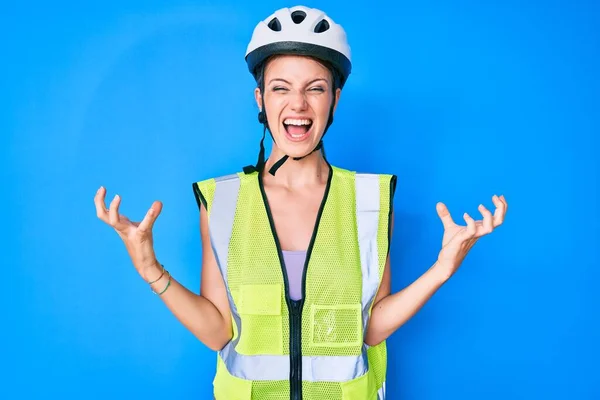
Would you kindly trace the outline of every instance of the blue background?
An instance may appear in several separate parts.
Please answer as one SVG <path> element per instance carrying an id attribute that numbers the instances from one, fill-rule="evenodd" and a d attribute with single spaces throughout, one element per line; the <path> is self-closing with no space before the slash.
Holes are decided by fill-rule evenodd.
<path id="1" fill-rule="evenodd" d="M 397 174 L 396 227 L 393 243 L 393 291 L 402 289 L 426 270 L 438 254 L 442 232 L 434 203 L 445 201 L 458 222 L 464 210 L 479 218 L 478 203 L 492 207 L 491 195 L 504 193 L 510 205 L 505 225 L 476 245 L 459 271 L 418 314 L 389 339 L 389 399 L 600 399 L 598 208 L 600 105 L 600 5 L 592 1 L 427 1 L 374 3 L 351 6 L 341 1 L 307 3 L 324 10 L 347 29 L 355 65 L 325 145 L 331 163 L 349 169 Z M 165 203 L 155 229 L 156 253 L 177 279 L 192 290 L 199 291 L 201 256 L 197 209 L 190 183 L 234 171 L 255 161 L 262 132 L 256 118 L 252 79 L 242 57 L 255 24 L 285 4 L 280 2 L 106 1 L 100 2 L 10 2 L 0 10 L 0 163 L 2 226 L 2 285 L 1 360 L 2 398 L 95 398 L 209 399 L 216 357 L 183 327 L 137 275 L 118 236 L 96 217 L 92 198 L 100 184 L 123 197 L 122 212 L 134 219 L 141 218 L 154 199 Z"/>

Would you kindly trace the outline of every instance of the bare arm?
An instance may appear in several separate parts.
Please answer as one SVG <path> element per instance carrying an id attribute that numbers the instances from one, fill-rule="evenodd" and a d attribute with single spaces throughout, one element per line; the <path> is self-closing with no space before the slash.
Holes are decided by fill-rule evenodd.
<path id="1" fill-rule="evenodd" d="M 445 282 L 445 278 L 439 274 L 435 268 L 431 268 L 410 285 L 401 291 L 391 295 L 391 282 L 390 259 L 388 255 L 381 284 L 372 311 L 371 317 L 365 338 L 365 343 L 372 346 L 380 343 L 385 340 L 401 326 L 416 314 L 440 287 Z M 393 215 L 391 228 L 393 229 Z"/>
<path id="2" fill-rule="evenodd" d="M 227 296 L 222 278 L 213 253 L 208 232 L 207 212 L 202 205 L 200 212 L 201 237 L 203 248 L 202 273 L 202 283 L 200 295 L 193 293 L 172 277 L 168 288 L 169 274 L 162 274 L 162 268 L 157 260 L 153 246 L 152 229 L 157 218 L 162 210 L 162 202 L 154 201 L 141 222 L 134 222 L 119 212 L 121 197 L 116 195 L 107 210 L 105 206 L 106 188 L 100 187 L 95 195 L 94 200 L 97 216 L 100 220 L 113 227 L 124 243 L 134 266 L 140 275 L 146 282 L 150 282 L 155 292 L 160 293 L 160 297 L 177 319 L 203 343 L 213 350 L 221 350 L 232 336 L 231 320 Z"/>
<path id="3" fill-rule="evenodd" d="M 474 221 L 466 212 L 463 216 L 467 226 L 457 225 L 453 220 L 446 206 L 440 202 L 435 205 L 444 228 L 444 234 L 442 240 L 442 248 L 435 263 L 428 270 L 409 286 L 396 294 L 390 295 L 390 262 L 388 256 L 382 281 L 372 312 L 371 318 L 365 339 L 365 343 L 375 345 L 386 339 L 402 325 L 418 312 L 433 295 L 457 270 L 470 250 L 479 238 L 490 233 L 503 223 L 508 206 L 505 197 L 494 195 L 491 200 L 497 206 L 493 215 L 483 204 L 479 204 L 479 210 L 483 216 L 483 220 Z"/>
<path id="4" fill-rule="evenodd" d="M 373 308 L 371 318 L 365 339 L 365 343 L 373 346 L 385 340 L 419 311 L 433 295 L 443 284 L 445 280 L 437 271 L 433 266 L 410 285 L 404 289 L 392 295 L 389 294 L 378 301 Z M 386 284 L 389 293 L 389 271 L 387 274 L 388 283 Z M 385 270 L 389 270 L 389 260 Z"/>
<path id="5" fill-rule="evenodd" d="M 212 249 L 208 232 L 208 226 L 206 209 L 202 205 L 200 213 L 200 228 L 202 243 L 202 266 L 200 295 L 195 294 L 180 284 L 172 277 L 170 287 L 160 297 L 177 319 L 203 343 L 211 349 L 216 351 L 221 350 L 232 337 L 232 326 L 228 301 L 225 286 Z M 152 285 L 153 289 L 158 292 L 162 291 L 166 286 L 168 279 L 166 274 L 161 279 Z M 162 268 L 157 262 L 148 276 L 156 279 L 161 273 Z"/>

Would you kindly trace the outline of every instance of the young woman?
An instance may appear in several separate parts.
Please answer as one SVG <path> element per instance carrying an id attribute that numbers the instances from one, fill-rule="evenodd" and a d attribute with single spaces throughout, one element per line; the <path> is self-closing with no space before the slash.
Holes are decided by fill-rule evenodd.
<path id="1" fill-rule="evenodd" d="M 494 215 L 482 205 L 478 207 L 484 219 L 476 221 L 464 213 L 465 227 L 454 222 L 443 202 L 436 207 L 444 229 L 441 249 L 434 263 L 421 277 L 400 292 L 391 294 L 389 252 L 393 222 L 393 200 L 396 176 L 388 174 L 360 174 L 333 166 L 325 159 L 322 139 L 330 126 L 351 69 L 350 49 L 343 28 L 321 11 L 303 7 L 278 10 L 256 26 L 245 59 L 257 82 L 255 93 L 260 121 L 273 137 L 273 150 L 265 161 L 263 140 L 257 163 L 231 175 L 198 181 L 192 185 L 199 208 L 202 245 L 202 282 L 199 296 L 183 286 L 160 264 L 153 249 L 152 228 L 163 206 L 155 201 L 141 222 L 132 222 L 119 212 L 120 196 L 115 196 L 107 210 L 105 203 L 106 190 L 101 187 L 95 197 L 98 217 L 114 228 L 124 242 L 135 267 L 176 317 L 203 343 L 219 353 L 213 394 L 217 400 L 243 399 L 372 400 L 385 398 L 386 361 L 386 339 L 409 320 L 454 273 L 477 240 L 502 224 L 508 206 L 504 197 L 493 195 Z"/>

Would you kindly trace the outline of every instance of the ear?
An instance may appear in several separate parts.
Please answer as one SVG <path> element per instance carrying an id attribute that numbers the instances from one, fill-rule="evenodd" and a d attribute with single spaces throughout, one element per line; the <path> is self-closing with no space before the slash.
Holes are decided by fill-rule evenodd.
<path id="1" fill-rule="evenodd" d="M 335 112 L 336 109 L 339 102 L 339 101 L 341 94 L 341 89 L 339 88 L 337 88 L 335 93 L 334 100 L 334 106 L 333 111 Z"/>
<path id="2" fill-rule="evenodd" d="M 255 98 L 255 100 L 260 111 L 261 109 L 262 111 L 262 100 L 260 88 L 256 87 L 254 92 Z"/>

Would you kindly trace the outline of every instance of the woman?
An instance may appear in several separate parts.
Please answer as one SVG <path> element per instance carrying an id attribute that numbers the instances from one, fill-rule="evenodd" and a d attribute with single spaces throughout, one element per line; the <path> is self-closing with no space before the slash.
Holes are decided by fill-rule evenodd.
<path id="1" fill-rule="evenodd" d="M 98 217 L 116 230 L 124 242 L 136 269 L 174 314 L 203 343 L 219 353 L 214 388 L 215 399 L 385 399 L 386 353 L 385 340 L 414 314 L 452 276 L 476 241 L 502 223 L 508 206 L 503 196 L 493 196 L 494 215 L 482 205 L 478 206 L 484 220 L 475 221 L 465 212 L 466 226 L 457 225 L 442 202 L 436 208 L 444 227 L 442 247 L 434 264 L 408 288 L 391 295 L 389 251 L 393 221 L 392 208 L 396 176 L 383 174 L 359 174 L 330 165 L 324 156 L 322 140 L 331 123 L 351 68 L 350 51 L 344 30 L 319 10 L 300 7 L 279 10 L 256 26 L 245 59 L 258 84 L 255 93 L 260 121 L 274 139 L 273 151 L 265 162 L 262 140 L 257 164 L 232 175 L 196 182 L 193 186 L 199 208 L 203 258 L 201 292 L 199 296 L 179 284 L 157 260 L 152 245 L 152 227 L 163 206 L 156 201 L 140 223 L 130 221 L 118 211 L 121 199 L 116 195 L 108 209 L 104 208 L 106 189 L 100 188 L 95 198 Z"/>

